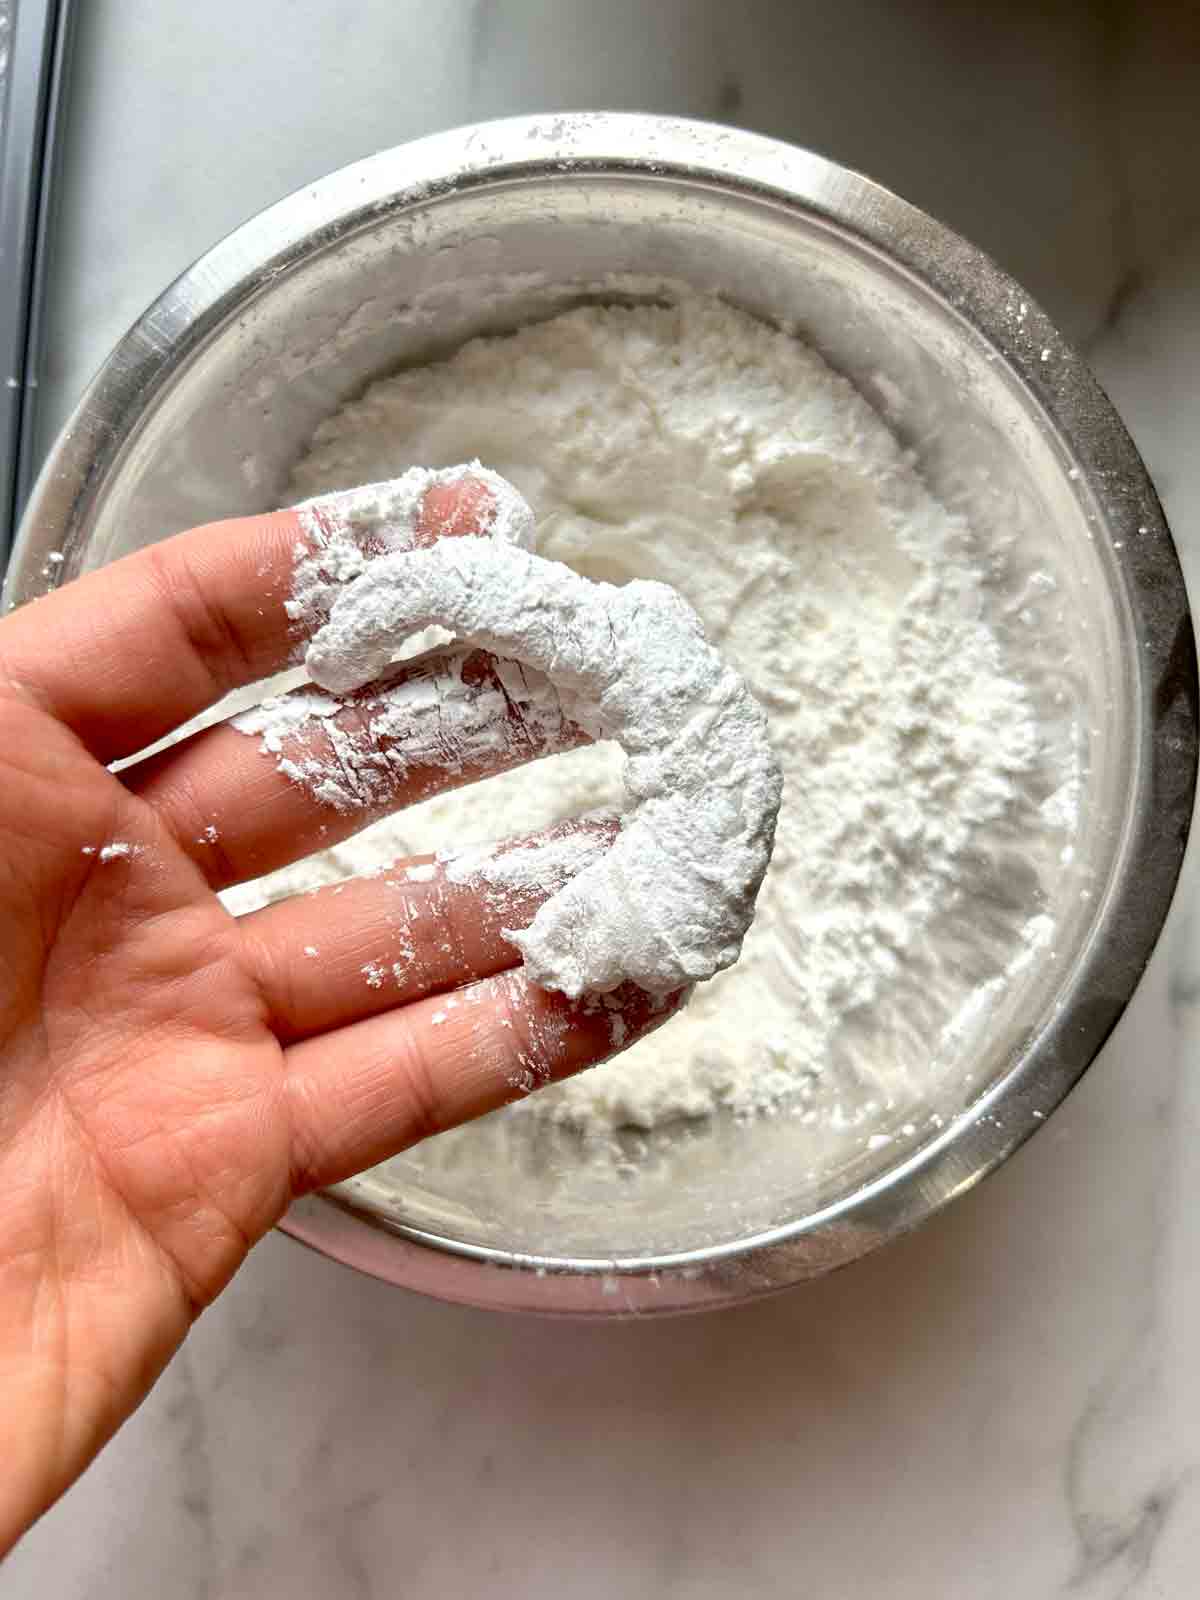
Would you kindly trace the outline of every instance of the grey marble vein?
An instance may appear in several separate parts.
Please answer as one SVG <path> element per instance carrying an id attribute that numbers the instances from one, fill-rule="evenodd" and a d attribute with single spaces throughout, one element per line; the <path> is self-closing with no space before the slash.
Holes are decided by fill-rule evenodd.
<path id="1" fill-rule="evenodd" d="M 204 1398 L 199 1390 L 189 1351 L 185 1347 L 175 1362 L 173 1391 L 165 1404 L 165 1421 L 174 1437 L 175 1492 L 180 1513 L 193 1531 L 197 1557 L 191 1587 L 192 1600 L 208 1600 L 214 1593 L 214 1553 L 216 1545 L 214 1522 L 213 1464 L 208 1433 L 208 1418 Z"/>
<path id="2" fill-rule="evenodd" d="M 1149 1568 L 1156 1544 L 1177 1493 L 1181 1476 L 1164 1465 L 1168 1436 L 1163 1427 L 1163 1401 L 1158 1340 L 1154 1320 L 1148 1317 L 1131 1345 L 1091 1397 L 1069 1439 L 1065 1483 L 1072 1524 L 1078 1543 L 1078 1558 L 1068 1586 L 1094 1600 L 1115 1600 L 1128 1594 Z"/>

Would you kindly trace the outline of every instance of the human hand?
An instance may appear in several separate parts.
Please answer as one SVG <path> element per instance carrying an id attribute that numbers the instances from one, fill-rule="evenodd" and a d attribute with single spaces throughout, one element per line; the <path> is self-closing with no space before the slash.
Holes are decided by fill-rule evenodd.
<path id="1" fill-rule="evenodd" d="M 292 511 L 197 528 L 83 578 L 0 621 L 0 1407 L 4 1436 L 0 1504 L 0 1554 L 69 1485 L 146 1392 L 191 1325 L 296 1195 L 347 1176 L 429 1135 L 607 1057 L 657 1026 L 673 1009 L 626 985 L 603 1009 L 538 989 L 526 981 L 499 927 L 514 920 L 432 862 L 431 875 L 393 872 L 274 904 L 235 920 L 216 892 L 304 856 L 437 789 L 549 752 L 540 729 L 510 726 L 506 752 L 451 778 L 444 765 L 412 765 L 383 801 L 348 816 L 320 803 L 262 758 L 254 741 L 222 724 L 111 772 L 225 695 L 286 667 L 297 639 L 284 607 L 303 529 Z M 421 537 L 475 533 L 480 484 L 427 495 Z M 372 739 L 366 697 L 351 697 L 342 716 L 359 739 Z M 442 670 L 435 656 L 392 676 L 393 683 Z M 386 985 L 364 981 L 364 970 L 391 970 L 401 950 L 409 958 Z M 494 679 L 493 662 L 480 651 L 470 662 L 481 685 Z M 434 996 L 453 988 L 462 1003 L 442 1016 Z M 527 921 L 556 883 L 528 896 Z"/>

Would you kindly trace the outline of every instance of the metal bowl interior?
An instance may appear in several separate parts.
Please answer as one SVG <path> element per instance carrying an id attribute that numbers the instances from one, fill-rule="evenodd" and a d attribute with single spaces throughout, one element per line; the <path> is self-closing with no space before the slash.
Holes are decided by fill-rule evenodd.
<path id="1" fill-rule="evenodd" d="M 1058 924 L 1052 948 L 993 1002 L 951 1064 L 931 1059 L 929 1078 L 878 1127 L 888 1142 L 809 1137 L 792 1118 L 681 1125 L 634 1164 L 584 1161 L 568 1138 L 522 1152 L 500 1131 L 482 1168 L 433 1145 L 296 1206 L 286 1226 L 316 1246 L 390 1280 L 478 1304 L 594 1315 L 699 1308 L 763 1292 L 844 1263 L 918 1221 L 994 1167 L 1045 1118 L 1091 1061 L 1136 985 L 1170 901 L 1190 816 L 1196 751 L 1195 664 L 1186 600 L 1170 537 L 1139 459 L 1103 394 L 1041 313 L 995 266 L 945 229 L 866 180 L 803 152 L 735 131 L 644 116 L 522 119 L 435 137 L 347 168 L 247 223 L 177 281 L 117 348 L 57 443 L 32 499 L 6 589 L 13 603 L 187 526 L 276 505 L 316 425 L 375 376 L 445 354 L 474 333 L 506 331 L 580 299 L 669 295 L 678 283 L 711 291 L 810 340 L 887 414 L 940 499 L 967 514 L 981 547 L 997 552 L 996 593 L 1012 593 L 1036 571 L 1052 574 L 1061 601 L 1031 639 L 996 617 L 1005 649 L 1023 653 L 1051 737 L 1082 740 L 1084 779 L 1076 853 L 1047 882 L 1045 910 Z"/>

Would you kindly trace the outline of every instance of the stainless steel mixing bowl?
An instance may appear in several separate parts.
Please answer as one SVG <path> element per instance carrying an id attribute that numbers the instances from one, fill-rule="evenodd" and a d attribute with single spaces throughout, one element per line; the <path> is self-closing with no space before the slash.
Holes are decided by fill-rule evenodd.
<path id="1" fill-rule="evenodd" d="M 841 1265 L 918 1222 L 993 1169 L 1042 1122 L 1093 1059 L 1136 985 L 1169 905 L 1191 811 L 1196 750 L 1195 659 L 1184 588 L 1158 503 L 1131 442 L 1094 380 L 1028 296 L 969 245 L 886 191 L 811 154 L 738 131 L 645 116 L 588 115 L 517 120 L 446 133 L 357 163 L 267 210 L 213 249 L 164 294 L 115 350 L 56 443 L 26 516 L 6 592 L 15 602 L 191 524 L 275 505 L 316 424 L 373 376 L 444 353 L 472 334 L 510 328 L 582 297 L 668 293 L 671 279 L 718 291 L 747 310 L 806 335 L 888 413 L 940 497 L 967 512 L 980 539 L 1004 551 L 1012 572 L 1051 571 L 1062 603 L 1038 630 L 1039 672 L 1058 676 L 1078 714 L 1087 772 L 1075 855 L 1046 890 L 1057 939 L 1000 997 L 970 1049 L 969 1069 L 931 1077 L 919 1117 L 814 1164 L 796 1120 L 688 1125 L 627 1166 L 577 1160 L 567 1142 L 528 1161 L 497 1136 L 487 1163 L 470 1167 L 420 1151 L 293 1208 L 284 1227 L 321 1250 L 394 1282 L 479 1305 L 598 1316 L 702 1308 L 758 1294 Z"/>

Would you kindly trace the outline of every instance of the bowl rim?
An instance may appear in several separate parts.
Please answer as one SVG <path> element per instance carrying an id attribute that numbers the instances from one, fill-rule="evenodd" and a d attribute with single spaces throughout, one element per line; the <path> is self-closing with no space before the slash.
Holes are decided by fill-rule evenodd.
<path id="1" fill-rule="evenodd" d="M 642 1257 L 544 1257 L 478 1246 L 381 1217 L 352 1202 L 353 1184 L 297 1200 L 279 1226 L 318 1251 L 379 1277 L 444 1299 L 499 1309 L 598 1317 L 697 1310 L 758 1296 L 841 1266 L 909 1230 L 993 1171 L 1041 1126 L 1094 1060 L 1137 986 L 1165 920 L 1181 866 L 1194 799 L 1197 755 L 1197 669 L 1190 615 L 1179 561 L 1158 499 L 1128 432 L 1091 372 L 1028 293 L 974 245 L 873 181 L 805 149 L 723 125 L 645 114 L 582 112 L 525 116 L 466 126 L 401 145 L 341 168 L 257 214 L 198 259 L 156 300 L 115 347 L 58 435 L 30 498 L 4 585 L 9 605 L 61 583 L 85 537 L 89 515 L 154 398 L 217 328 L 275 278 L 378 219 L 480 187 L 512 182 L 575 183 L 595 178 L 672 181 L 718 190 L 822 220 L 909 274 L 996 351 L 1092 497 L 1096 537 L 1105 540 L 1141 648 L 1133 665 L 1142 729 L 1122 841 L 1108 889 L 1058 1009 L 1023 1045 L 1005 1074 L 934 1138 L 883 1174 L 813 1214 L 740 1239 L 688 1251 Z M 52 547 L 66 558 L 45 569 Z"/>

